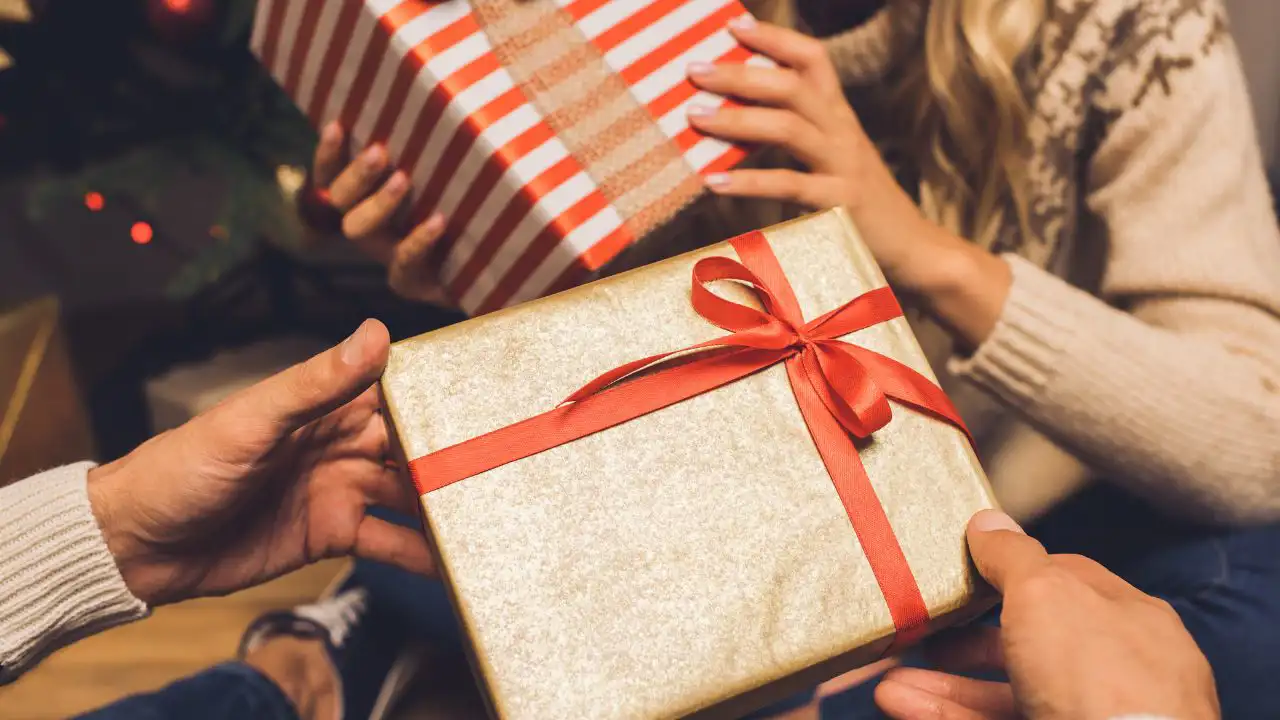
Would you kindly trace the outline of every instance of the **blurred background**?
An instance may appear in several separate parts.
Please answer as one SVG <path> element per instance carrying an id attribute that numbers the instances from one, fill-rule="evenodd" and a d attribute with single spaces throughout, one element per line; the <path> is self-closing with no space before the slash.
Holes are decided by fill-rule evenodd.
<path id="1" fill-rule="evenodd" d="M 1275 170 L 1280 164 L 1280 45 L 1276 41 L 1280 28 L 1280 3 L 1273 0 L 1225 0 L 1232 22 L 1232 29 L 1241 53 L 1254 100 L 1255 114 L 1265 155 L 1275 178 Z"/>
<path id="2" fill-rule="evenodd" d="M 294 206 L 316 135 L 247 51 L 254 0 L 0 0 L 0 483 L 73 459 L 118 457 L 155 432 L 175 426 L 225 396 L 348 334 L 363 317 L 380 316 L 398 337 L 420 332 L 452 319 L 437 311 L 400 302 L 387 292 L 382 269 L 368 265 L 343 243 L 308 233 Z M 131 692 L 150 689 L 232 655 L 242 627 L 262 610 L 313 598 L 338 568 L 329 563 L 246 594 L 166 608 L 150 621 L 99 636 L 59 654 L 17 685 L 0 689 L 0 718 L 64 718 Z M 1261 141 L 1271 167 L 1280 166 L 1280 8 L 1278 0 L 1226 0 L 1250 82 Z"/>
<path id="3" fill-rule="evenodd" d="M 367 265 L 343 243 L 308 235 L 293 203 L 316 139 L 305 120 L 246 50 L 254 11 L 254 0 L 126 0 L 100 3 L 69 0 L 0 0 L 0 274 L 0 307 L 11 309 L 43 299 L 26 313 L 47 316 L 56 307 L 59 326 L 48 361 L 68 376 L 41 388 L 41 405 L 75 379 L 79 397 L 58 399 L 58 407 L 78 399 L 99 457 L 117 457 L 157 430 L 179 423 L 243 374 L 264 374 L 318 344 L 343 336 L 368 315 L 411 321 L 404 333 L 432 323 L 431 311 L 403 306 L 388 295 L 381 270 Z M 13 476 L 63 458 L 43 455 L 39 438 L 0 440 L 0 476 Z M 172 370 L 217 358 L 206 377 Z M 7 455 L 11 452 L 38 453 L 29 460 Z"/>

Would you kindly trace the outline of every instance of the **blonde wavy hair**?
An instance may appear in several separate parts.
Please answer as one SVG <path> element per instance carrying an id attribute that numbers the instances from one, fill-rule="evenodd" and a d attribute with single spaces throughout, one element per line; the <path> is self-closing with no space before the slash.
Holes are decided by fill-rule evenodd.
<path id="1" fill-rule="evenodd" d="M 921 208 L 931 219 L 981 244 L 991 246 L 1007 224 L 1006 213 L 1011 200 L 1019 230 L 1027 234 L 1028 190 L 1026 176 L 1030 110 L 1020 82 L 1020 66 L 1034 42 L 1047 11 L 1046 0 L 888 0 L 892 2 L 926 3 L 916 50 L 905 53 L 895 67 L 894 86 L 888 92 L 895 117 L 905 127 L 904 147 L 920 171 Z M 795 0 L 755 0 L 746 4 L 760 19 L 795 27 Z M 810 0 L 820 2 L 850 2 L 846 0 Z"/>

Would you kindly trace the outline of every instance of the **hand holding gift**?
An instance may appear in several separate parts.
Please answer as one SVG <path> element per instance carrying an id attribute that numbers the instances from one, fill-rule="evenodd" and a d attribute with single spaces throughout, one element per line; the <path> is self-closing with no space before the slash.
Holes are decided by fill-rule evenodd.
<path id="1" fill-rule="evenodd" d="M 255 585 L 324 558 L 355 555 L 393 564 L 413 572 L 430 572 L 433 565 L 422 534 L 366 514 L 367 506 L 378 505 L 412 512 L 416 499 L 387 462 L 388 438 L 373 384 L 383 371 L 390 343 L 385 326 L 368 320 L 345 343 L 236 394 L 182 426 L 155 437 L 117 461 L 89 471 L 88 494 L 108 546 L 132 594 L 153 606 L 199 596 L 218 595 Z"/>
<path id="2" fill-rule="evenodd" d="M 920 295 L 939 317 L 973 347 L 980 343 L 996 324 L 1011 281 L 1007 265 L 991 253 L 926 219 L 892 174 L 847 101 L 832 62 L 821 41 L 795 31 L 746 19 L 732 25 L 735 37 L 746 46 L 777 61 L 780 67 L 724 66 L 699 63 L 689 66 L 690 79 L 701 88 L 754 103 L 745 107 L 691 107 L 689 120 L 696 129 L 727 140 L 783 147 L 808 168 L 808 173 L 786 169 L 744 169 L 709 175 L 706 182 L 713 191 L 727 195 L 785 200 L 813 208 L 846 207 L 890 284 L 902 292 Z"/>
<path id="3" fill-rule="evenodd" d="M 1174 610 L 1163 601 L 1147 596 L 1090 559 L 1068 555 L 1050 555 L 1005 515 L 987 510 L 975 516 L 968 527 L 968 543 L 980 573 L 1003 595 L 1002 628 L 975 627 L 952 636 L 931 649 L 934 659 L 945 668 L 959 672 L 996 669 L 1006 671 L 1011 683 L 983 681 L 931 670 L 901 668 L 890 671 L 875 692 L 878 705 L 891 717 L 903 719 L 933 717 L 960 720 L 1151 717 L 1209 720 L 1220 716 L 1211 667 Z"/>
<path id="4" fill-rule="evenodd" d="M 397 215 L 410 194 L 409 177 L 401 170 L 391 170 L 386 151 L 381 145 L 371 144 L 348 162 L 346 136 L 340 125 L 335 120 L 322 128 L 313 163 L 312 182 L 321 199 L 341 216 L 340 229 L 343 236 L 355 244 L 368 256 L 387 267 L 389 285 L 393 291 L 407 299 L 441 305 L 450 303 L 440 283 L 437 269 L 431 262 L 431 254 L 445 228 L 444 217 L 438 213 L 419 223 L 406 233 L 397 225 Z"/>
<path id="5" fill-rule="evenodd" d="M 606 275 L 626 249 L 655 237 L 703 193 L 702 175 L 730 167 L 745 155 L 742 149 L 690 129 L 685 112 L 691 103 L 716 104 L 724 100 L 697 89 L 684 74 L 688 62 L 767 63 L 740 45 L 725 24 L 747 12 L 737 0 L 650 0 L 646 2 L 601 2 L 597 0 L 362 0 L 350 2 L 263 0 L 257 4 L 252 50 L 319 129 L 337 120 L 368 165 L 355 167 L 349 186 L 338 172 L 341 138 L 330 129 L 322 164 L 338 187 L 337 203 L 352 238 L 388 265 L 399 293 L 437 300 L 437 285 L 468 314 L 482 314 Z M 416 233 L 403 243 L 398 233 L 379 239 L 391 200 L 399 198 Z M 443 234 L 422 228 L 436 214 L 444 217 Z M 381 175 L 393 165 L 404 173 L 386 179 Z M 364 198 L 374 201 L 365 213 L 358 206 Z"/>

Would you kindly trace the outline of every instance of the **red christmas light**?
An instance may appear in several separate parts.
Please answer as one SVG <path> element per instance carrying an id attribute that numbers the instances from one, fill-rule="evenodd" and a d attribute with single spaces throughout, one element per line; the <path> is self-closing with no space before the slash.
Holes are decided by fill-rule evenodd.
<path id="1" fill-rule="evenodd" d="M 105 202 L 103 195 L 95 191 L 90 191 L 84 195 L 84 204 L 90 211 L 97 212 L 103 209 Z"/>
<path id="2" fill-rule="evenodd" d="M 219 33 L 219 26 L 229 4 L 223 0 L 144 0 L 147 21 L 153 32 L 163 41 L 177 48 L 186 48 L 194 44 L 203 46 L 212 43 Z"/>
<path id="3" fill-rule="evenodd" d="M 152 241 L 153 235 L 153 230 L 150 224 L 140 221 L 133 224 L 130 231 L 131 237 L 134 243 L 141 245 L 145 245 Z"/>

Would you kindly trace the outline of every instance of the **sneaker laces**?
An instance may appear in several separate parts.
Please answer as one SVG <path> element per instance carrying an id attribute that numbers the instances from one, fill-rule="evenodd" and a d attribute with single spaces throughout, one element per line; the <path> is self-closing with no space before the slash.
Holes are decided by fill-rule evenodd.
<path id="1" fill-rule="evenodd" d="M 368 605 L 368 592 L 362 588 L 354 588 L 318 603 L 296 608 L 294 612 L 298 616 L 312 621 L 321 626 L 328 632 L 330 643 L 335 647 L 341 647 L 355 626 L 361 619 Z"/>

